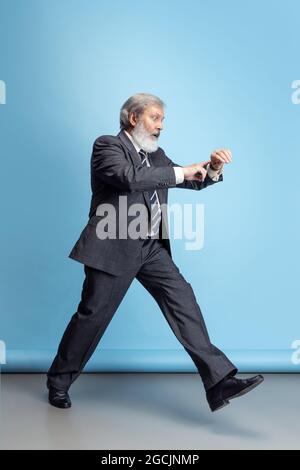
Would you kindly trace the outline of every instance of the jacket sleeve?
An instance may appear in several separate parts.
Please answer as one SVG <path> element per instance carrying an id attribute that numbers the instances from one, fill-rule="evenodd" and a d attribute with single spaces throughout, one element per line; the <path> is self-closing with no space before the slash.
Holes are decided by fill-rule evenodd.
<path id="1" fill-rule="evenodd" d="M 124 151 L 122 147 L 105 136 L 102 136 L 94 141 L 91 163 L 91 171 L 101 180 L 122 190 L 126 190 L 130 192 L 172 187 L 176 186 L 175 172 L 171 166 L 151 167 L 140 165 L 135 165 L 129 164 L 124 155 Z"/>
<path id="2" fill-rule="evenodd" d="M 223 174 L 219 174 L 219 179 L 216 181 L 214 180 L 207 174 L 204 180 L 205 181 L 189 180 L 185 180 L 181 183 L 176 185 L 176 188 L 180 188 L 196 190 L 200 190 L 205 188 L 216 183 L 223 181 Z M 175 167 L 182 166 L 173 162 L 171 159 L 167 157 L 165 153 L 164 152 L 164 156 L 168 163 L 168 166 Z"/>

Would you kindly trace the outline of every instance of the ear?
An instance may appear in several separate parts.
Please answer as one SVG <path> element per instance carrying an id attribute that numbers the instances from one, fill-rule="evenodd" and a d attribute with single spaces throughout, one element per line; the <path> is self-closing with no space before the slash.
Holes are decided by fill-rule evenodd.
<path id="1" fill-rule="evenodd" d="M 132 127 L 136 127 L 135 126 L 137 122 L 137 117 L 135 112 L 131 112 L 133 113 L 130 113 L 129 117 L 129 121 Z"/>

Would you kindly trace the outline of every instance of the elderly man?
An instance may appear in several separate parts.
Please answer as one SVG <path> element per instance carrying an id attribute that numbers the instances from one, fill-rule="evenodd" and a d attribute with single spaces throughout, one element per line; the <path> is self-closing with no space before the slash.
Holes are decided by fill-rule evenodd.
<path id="1" fill-rule="evenodd" d="M 47 386 L 49 390 L 49 403 L 60 408 L 70 408 L 71 402 L 68 392 L 70 386 L 79 375 L 95 349 L 135 277 L 155 299 L 174 333 L 193 361 L 202 379 L 210 409 L 214 411 L 228 405 L 230 399 L 245 394 L 262 382 L 263 377 L 259 375 L 245 379 L 236 379 L 237 367 L 210 340 L 200 308 L 196 300 L 192 287 L 185 279 L 172 259 L 167 222 L 167 208 L 168 189 L 173 187 L 200 190 L 223 180 L 223 165 L 231 162 L 232 158 L 229 150 L 220 149 L 213 152 L 208 161 L 182 166 L 174 163 L 157 144 L 163 127 L 164 113 L 164 103 L 155 95 L 139 93 L 130 97 L 123 105 L 120 112 L 120 131 L 117 136 L 105 135 L 98 138 L 94 143 L 91 161 L 91 175 L 92 197 L 88 221 L 69 256 L 84 264 L 85 277 L 81 295 L 81 300 L 64 333 L 58 348 L 57 354 L 47 374 Z M 140 207 L 141 217 L 138 232 L 132 209 Z M 125 199 L 129 210 L 125 217 L 121 207 Z"/>

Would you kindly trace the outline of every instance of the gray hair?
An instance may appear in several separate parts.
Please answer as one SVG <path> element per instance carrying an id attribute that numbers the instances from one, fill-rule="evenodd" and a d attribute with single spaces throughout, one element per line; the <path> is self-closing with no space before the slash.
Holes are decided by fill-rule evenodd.
<path id="1" fill-rule="evenodd" d="M 161 99 L 154 95 L 146 93 L 137 93 L 126 100 L 126 101 L 122 106 L 120 112 L 120 129 L 127 129 L 131 127 L 129 119 L 130 114 L 134 112 L 138 118 L 142 114 L 147 107 L 151 105 L 157 105 L 163 108 L 165 104 Z"/>

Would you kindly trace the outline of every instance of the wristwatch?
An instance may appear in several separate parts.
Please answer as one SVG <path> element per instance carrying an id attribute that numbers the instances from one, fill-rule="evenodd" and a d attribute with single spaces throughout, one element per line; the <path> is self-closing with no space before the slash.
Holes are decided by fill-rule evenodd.
<path id="1" fill-rule="evenodd" d="M 221 170 L 222 166 L 221 167 L 216 169 L 217 168 L 214 168 L 212 164 L 211 165 L 211 161 L 209 164 L 211 169 L 214 171 L 218 171 Z"/>

